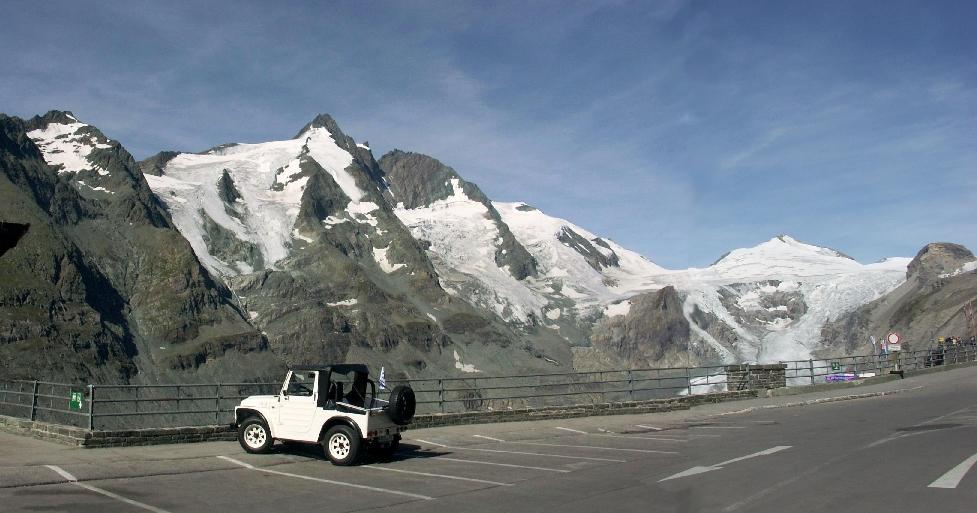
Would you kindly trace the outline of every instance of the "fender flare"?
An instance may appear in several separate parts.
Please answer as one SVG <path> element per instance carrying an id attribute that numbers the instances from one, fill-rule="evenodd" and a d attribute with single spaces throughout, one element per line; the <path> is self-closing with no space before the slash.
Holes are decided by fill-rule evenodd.
<path id="1" fill-rule="evenodd" d="M 337 416 L 331 418 L 323 424 L 319 434 L 319 439 L 321 442 L 323 438 L 328 430 L 337 425 L 346 425 L 353 429 L 361 438 L 365 438 L 364 434 L 361 431 L 356 422 L 348 417 Z"/>
<path id="2" fill-rule="evenodd" d="M 271 424 L 267 420 L 267 419 L 259 410 L 248 408 L 244 408 L 242 409 L 236 409 L 235 414 L 235 427 L 239 426 L 247 418 L 252 416 L 256 416 L 260 418 L 271 431 Z"/>

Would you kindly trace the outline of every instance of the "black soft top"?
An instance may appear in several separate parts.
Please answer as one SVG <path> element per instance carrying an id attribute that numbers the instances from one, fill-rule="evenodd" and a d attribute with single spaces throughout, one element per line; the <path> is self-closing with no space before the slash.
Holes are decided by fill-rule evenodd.
<path id="1" fill-rule="evenodd" d="M 368 367 L 364 364 L 315 364 L 313 365 L 301 365 L 291 366 L 289 370 L 302 372 L 305 371 L 326 371 L 330 370 L 344 374 L 349 372 L 368 373 Z"/>

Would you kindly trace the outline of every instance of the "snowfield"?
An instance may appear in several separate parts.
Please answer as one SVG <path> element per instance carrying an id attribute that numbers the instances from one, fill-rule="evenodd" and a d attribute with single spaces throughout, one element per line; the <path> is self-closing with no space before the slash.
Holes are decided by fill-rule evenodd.
<path id="1" fill-rule="evenodd" d="M 203 154 L 181 154 L 167 163 L 162 176 L 145 175 L 154 193 L 165 202 L 178 228 L 185 236 L 204 265 L 222 275 L 235 275 L 252 271 L 244 264 L 222 261 L 211 253 L 205 241 L 205 215 L 241 241 L 253 243 L 260 251 L 266 268 L 274 268 L 276 262 L 288 256 L 293 237 L 308 242 L 312 240 L 293 230 L 308 177 L 301 177 L 301 158 L 311 158 L 330 174 L 351 201 L 346 210 L 350 218 L 334 219 L 333 224 L 350 221 L 377 224 L 371 213 L 379 207 L 374 202 L 360 202 L 365 193 L 357 187 L 355 179 L 346 169 L 353 161 L 353 156 L 338 146 L 326 128 L 311 127 L 294 139 L 256 144 L 240 144 L 220 147 Z M 225 170 L 229 173 L 240 196 L 230 213 L 219 195 L 217 184 Z"/>
<path id="2" fill-rule="evenodd" d="M 500 238 L 498 225 L 489 217 L 489 210 L 483 204 L 468 197 L 462 188 L 458 179 L 450 179 L 452 195 L 427 206 L 413 209 L 398 207 L 393 211 L 415 238 L 429 242 L 431 246 L 429 252 L 435 256 L 434 262 L 442 278 L 442 284 L 448 292 L 457 295 L 462 295 L 452 284 L 451 274 L 458 273 L 482 286 L 466 290 L 464 295 L 477 304 L 493 311 L 505 320 L 524 323 L 529 321 L 531 315 L 541 315 L 541 311 L 547 302 L 525 281 L 516 280 L 507 269 L 499 267 L 495 260 L 495 255 Z"/>
<path id="3" fill-rule="evenodd" d="M 469 281 L 465 291 L 456 290 L 450 279 L 445 285 L 448 290 L 492 309 L 508 322 L 527 323 L 534 319 L 558 330 L 563 322 L 589 323 L 598 318 L 629 315 L 632 297 L 673 285 L 685 298 L 683 313 L 690 325 L 694 343 L 707 345 L 727 362 L 809 359 L 820 343 L 822 326 L 902 285 L 910 258 L 891 258 L 879 263 L 864 265 L 836 251 L 800 242 L 788 236 L 776 237 L 754 247 L 734 250 L 706 269 L 669 270 L 565 220 L 548 215 L 523 203 L 492 203 L 517 240 L 536 258 L 539 277 L 516 280 L 493 260 L 499 232 L 483 205 L 466 197 L 457 183 L 452 183 L 454 195 L 429 206 L 411 210 L 400 208 L 395 211 L 416 238 L 431 242 L 430 253 L 442 277 L 458 272 Z M 697 309 L 727 324 L 736 337 L 735 343 L 717 340 L 694 322 L 692 314 Z M 615 264 L 595 266 L 572 240 L 575 235 L 590 245 L 584 252 L 598 252 Z M 784 298 L 804 302 L 803 314 L 794 317 Z"/>
<path id="4" fill-rule="evenodd" d="M 879 263 L 864 265 L 836 251 L 804 243 L 787 236 L 776 237 L 755 247 L 735 250 L 705 269 L 667 270 L 608 240 L 601 239 L 619 259 L 619 266 L 595 270 L 580 253 L 556 238 L 565 227 L 592 241 L 598 237 L 562 219 L 551 217 L 522 203 L 494 203 L 516 237 L 536 258 L 544 275 L 539 282 L 526 284 L 543 297 L 554 299 L 554 282 L 562 282 L 562 295 L 575 303 L 578 316 L 592 315 L 596 309 L 607 317 L 629 314 L 631 297 L 671 285 L 687 296 L 683 311 L 692 329 L 694 340 L 708 345 L 727 361 L 759 361 L 764 362 L 810 358 L 820 341 L 820 332 L 823 325 L 891 291 L 904 282 L 909 258 L 891 258 Z M 746 313 L 763 310 L 780 316 L 764 324 L 761 330 L 747 326 L 723 304 L 720 291 L 736 294 L 729 286 L 735 284 L 757 284 L 737 298 L 737 306 Z M 738 339 L 735 348 L 718 341 L 696 325 L 691 315 L 695 308 L 712 314 L 732 328 Z M 788 317 L 786 304 L 769 307 L 761 305 L 764 296 L 795 292 L 803 298 L 808 310 L 796 320 Z"/>

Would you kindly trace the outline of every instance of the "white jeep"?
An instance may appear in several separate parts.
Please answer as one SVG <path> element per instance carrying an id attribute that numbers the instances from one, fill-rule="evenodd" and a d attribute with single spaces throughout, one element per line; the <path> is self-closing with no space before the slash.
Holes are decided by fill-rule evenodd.
<path id="1" fill-rule="evenodd" d="M 414 393 L 408 385 L 394 387 L 387 402 L 376 397 L 376 384 L 369 378 L 367 366 L 360 364 L 337 364 L 333 365 L 291 367 L 278 396 L 249 396 L 234 409 L 239 443 L 248 453 L 265 453 L 270 451 L 274 440 L 290 443 L 320 443 L 327 457 L 336 465 L 350 465 L 355 463 L 365 449 L 372 449 L 383 457 L 391 457 L 398 448 L 401 435 L 413 417 L 416 404 Z"/>

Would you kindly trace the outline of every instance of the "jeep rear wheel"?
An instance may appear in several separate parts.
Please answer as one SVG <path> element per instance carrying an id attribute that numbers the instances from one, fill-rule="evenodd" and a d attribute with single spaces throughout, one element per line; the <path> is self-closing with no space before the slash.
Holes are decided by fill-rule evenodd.
<path id="1" fill-rule="evenodd" d="M 361 440 L 358 434 L 351 427 L 344 425 L 337 425 L 328 430 L 322 440 L 322 444 L 325 454 L 334 465 L 346 466 L 354 464 L 357 460 L 359 456 L 361 444 Z"/>
<path id="2" fill-rule="evenodd" d="M 270 452 L 273 442 L 270 431 L 264 420 L 259 417 L 251 416 L 241 423 L 238 429 L 238 440 L 243 449 L 249 453 L 265 453 Z"/>
<path id="3" fill-rule="evenodd" d="M 393 389 L 390 395 L 389 402 L 387 409 L 390 419 L 395 423 L 399 425 L 405 425 L 409 424 L 415 413 L 416 405 L 416 400 L 414 392 L 411 387 L 404 385 L 399 385 Z"/>

